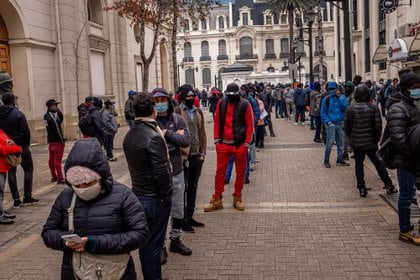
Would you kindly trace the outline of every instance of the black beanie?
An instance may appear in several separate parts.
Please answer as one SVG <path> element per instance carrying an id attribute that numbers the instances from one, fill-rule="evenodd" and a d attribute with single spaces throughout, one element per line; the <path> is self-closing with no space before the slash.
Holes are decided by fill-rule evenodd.
<path id="1" fill-rule="evenodd" d="M 400 82 L 399 84 L 402 91 L 406 91 L 408 89 L 413 85 L 417 83 L 420 83 L 420 76 L 418 75 L 417 75 L 409 69 L 403 69 L 398 72 L 400 78 Z"/>
<path id="2" fill-rule="evenodd" d="M 189 95 L 191 96 L 195 96 L 195 93 L 192 86 L 188 84 L 183 84 L 178 90 L 179 94 L 180 94 L 179 98 L 181 102 Z"/>

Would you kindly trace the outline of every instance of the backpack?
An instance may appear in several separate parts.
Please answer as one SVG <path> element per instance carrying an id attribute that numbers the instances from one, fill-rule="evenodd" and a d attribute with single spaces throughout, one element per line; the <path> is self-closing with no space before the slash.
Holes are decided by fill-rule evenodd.
<path id="1" fill-rule="evenodd" d="M 12 153 L 10 154 L 6 154 L 5 158 L 5 162 L 10 166 L 13 167 L 17 167 L 21 162 L 21 155 L 16 153 Z M 13 145 L 17 146 L 13 140 L 2 130 L 0 128 L 0 143 L 4 144 L 4 146 L 13 146 Z"/>
<path id="2" fill-rule="evenodd" d="M 379 143 L 379 147 L 377 152 L 375 153 L 378 157 L 385 165 L 388 169 L 395 169 L 396 167 L 394 164 L 394 160 L 396 153 L 396 149 L 392 143 L 391 140 L 389 129 L 388 122 L 387 122 L 383 133 Z M 404 112 L 407 118 L 411 118 L 407 107 L 401 102 L 400 102 L 393 105 L 399 107 L 404 110 Z"/>
<path id="3" fill-rule="evenodd" d="M 82 104 L 78 107 L 78 111 L 79 119 L 78 124 L 79 128 L 83 135 L 88 135 L 92 136 L 90 132 L 91 132 L 92 128 L 92 117 L 88 107 L 87 107 Z"/>

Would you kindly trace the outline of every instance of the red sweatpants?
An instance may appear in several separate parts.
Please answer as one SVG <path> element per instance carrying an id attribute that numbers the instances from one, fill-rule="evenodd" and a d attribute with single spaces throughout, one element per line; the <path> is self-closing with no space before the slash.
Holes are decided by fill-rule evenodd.
<path id="1" fill-rule="evenodd" d="M 225 175 L 230 158 L 233 154 L 235 161 L 235 165 L 236 175 L 234 187 L 234 197 L 241 197 L 244 183 L 247 157 L 247 147 L 243 144 L 238 147 L 234 145 L 229 145 L 222 143 L 216 145 L 217 160 L 217 164 L 215 178 L 215 191 L 214 198 L 217 198 L 221 196 L 224 190 Z"/>
<path id="2" fill-rule="evenodd" d="M 52 179 L 57 179 L 57 181 L 64 180 L 62 170 L 61 163 L 63 156 L 65 144 L 63 143 L 55 142 L 53 143 L 49 143 L 49 166 L 51 174 Z"/>

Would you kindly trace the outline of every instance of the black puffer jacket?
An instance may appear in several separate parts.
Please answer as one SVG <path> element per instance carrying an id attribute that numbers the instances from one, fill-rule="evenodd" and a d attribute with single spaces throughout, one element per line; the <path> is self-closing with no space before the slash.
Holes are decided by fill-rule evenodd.
<path id="1" fill-rule="evenodd" d="M 157 122 L 151 119 L 147 121 L 136 120 L 133 127 L 127 133 L 123 142 L 123 146 L 132 182 L 132 191 L 138 196 L 158 197 L 170 201 L 172 194 L 171 168 L 168 160 L 168 155 L 164 139 L 159 133 L 156 128 Z"/>
<path id="2" fill-rule="evenodd" d="M 389 108 L 387 116 L 387 119 L 391 141 L 397 152 L 395 156 L 394 165 L 398 168 L 403 168 L 413 173 L 415 173 L 414 161 L 408 145 L 408 136 L 415 125 L 420 124 L 420 112 L 413 103 L 412 99 L 403 94 L 399 93 L 398 99 L 394 97 L 393 104 Z M 399 102 L 396 100 L 400 99 Z"/>
<path id="3" fill-rule="evenodd" d="M 15 143 L 20 146 L 30 146 L 30 131 L 25 115 L 15 107 L 12 105 L 4 105 L 0 107 L 0 127 Z"/>
<path id="4" fill-rule="evenodd" d="M 102 254 L 115 254 L 128 253 L 145 245 L 148 237 L 148 227 L 143 207 L 137 198 L 128 187 L 112 181 L 109 166 L 99 144 L 96 139 L 85 139 L 77 141 L 69 155 L 64 170 L 76 165 L 84 166 L 93 170 L 100 174 L 104 183 L 102 193 L 96 198 L 90 201 L 85 201 L 77 198 L 74 211 L 74 223 L 75 233 L 82 237 L 87 236 L 97 240 L 97 246 L 89 253 Z M 55 201 L 41 235 L 47 247 L 64 252 L 62 264 L 61 279 L 66 280 L 74 280 L 71 264 L 72 251 L 65 246 L 61 236 L 69 233 L 68 228 L 68 215 L 67 210 L 70 206 L 73 193 L 73 189 L 69 187 L 61 192 Z M 132 258 L 130 258 L 126 271 L 122 279 L 129 280 L 137 279 L 135 268 Z"/>
<path id="5" fill-rule="evenodd" d="M 412 130 L 409 136 L 409 145 L 410 149 L 412 152 L 414 159 L 415 170 L 416 180 L 417 189 L 419 189 L 420 185 L 420 124 L 417 124 Z"/>
<path id="6" fill-rule="evenodd" d="M 382 130 L 382 122 L 380 112 L 377 107 L 364 102 L 360 102 L 350 106 L 346 112 L 344 123 L 344 130 L 349 140 L 349 144 L 354 150 L 363 151 L 376 150 L 378 142 L 379 142 Z"/>

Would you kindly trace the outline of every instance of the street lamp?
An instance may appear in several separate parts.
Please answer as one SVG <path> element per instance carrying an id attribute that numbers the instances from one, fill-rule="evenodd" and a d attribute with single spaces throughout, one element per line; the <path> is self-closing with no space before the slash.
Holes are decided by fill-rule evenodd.
<path id="1" fill-rule="evenodd" d="M 313 45 L 312 36 L 312 26 L 315 20 L 315 13 L 312 9 L 312 7 L 310 7 L 310 9 L 305 12 L 305 19 L 308 26 L 309 36 L 308 42 L 309 46 L 309 58 L 310 78 L 310 84 L 313 84 L 314 80 L 313 71 L 313 56 L 312 43 Z"/>

